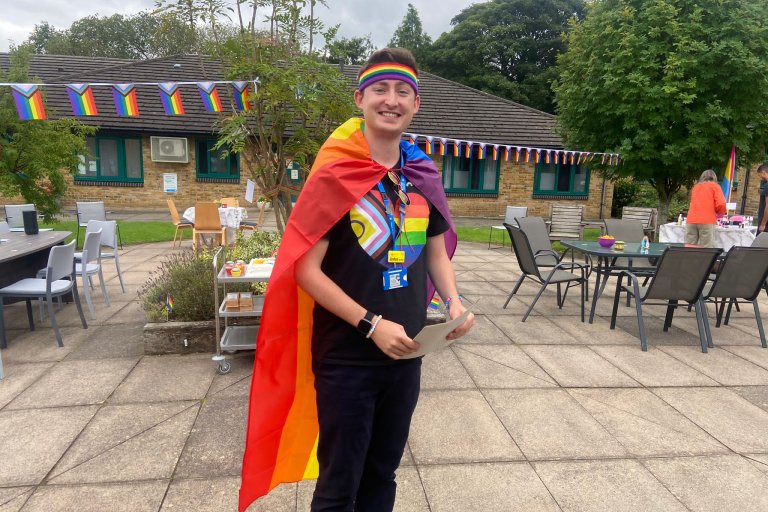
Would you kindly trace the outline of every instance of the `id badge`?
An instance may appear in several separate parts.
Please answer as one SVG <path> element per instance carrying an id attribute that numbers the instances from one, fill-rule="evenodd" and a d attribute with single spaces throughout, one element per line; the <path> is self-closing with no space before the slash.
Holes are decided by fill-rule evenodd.
<path id="1" fill-rule="evenodd" d="M 392 269 L 382 272 L 383 282 L 383 288 L 385 291 L 407 287 L 408 283 L 407 268 L 399 268 L 397 269 Z"/>
<path id="2" fill-rule="evenodd" d="M 389 250 L 388 253 L 388 263 L 399 263 L 401 264 L 405 262 L 405 251 L 397 250 Z"/>

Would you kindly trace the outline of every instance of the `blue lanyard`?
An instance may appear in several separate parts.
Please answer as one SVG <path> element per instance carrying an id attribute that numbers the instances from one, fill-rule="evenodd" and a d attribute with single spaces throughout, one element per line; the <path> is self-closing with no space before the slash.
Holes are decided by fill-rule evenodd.
<path id="1" fill-rule="evenodd" d="M 381 181 L 376 184 L 382 197 L 386 212 L 389 227 L 393 242 L 393 246 L 397 241 L 397 235 L 393 212 L 390 200 Z M 402 250 L 402 234 L 405 225 L 406 211 L 406 204 L 400 204 L 400 231 L 401 235 L 400 238 L 399 249 Z M 405 190 L 405 178 L 401 175 L 400 183 L 402 190 Z"/>

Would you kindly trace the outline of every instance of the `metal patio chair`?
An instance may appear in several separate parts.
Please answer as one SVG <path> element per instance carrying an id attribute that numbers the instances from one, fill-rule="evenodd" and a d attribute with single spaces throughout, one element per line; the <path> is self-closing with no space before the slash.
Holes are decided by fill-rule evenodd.
<path id="1" fill-rule="evenodd" d="M 655 273 L 647 286 L 641 286 L 637 275 L 628 269 L 620 272 L 615 294 L 609 329 L 615 329 L 618 308 L 621 292 L 627 292 L 635 301 L 641 347 L 642 351 L 647 351 L 647 343 L 644 325 L 642 306 L 647 305 L 666 305 L 667 310 L 664 326 L 664 332 L 670 328 L 674 310 L 681 301 L 692 305 L 695 309 L 702 352 L 707 352 L 707 347 L 711 345 L 711 337 L 702 292 L 712 267 L 722 249 L 716 248 L 696 248 L 670 247 L 661 256 Z M 624 287 L 621 282 L 626 275 L 629 283 Z"/>
<path id="2" fill-rule="evenodd" d="M 504 223 L 512 225 L 519 225 L 516 219 L 527 217 L 528 206 L 507 206 L 505 211 L 504 222 L 500 225 L 494 225 L 490 226 L 489 234 L 488 247 L 490 249 L 494 230 L 498 230 L 502 231 L 502 246 L 504 248 L 505 237 L 503 237 L 505 230 Z"/>
<path id="3" fill-rule="evenodd" d="M 553 283 L 557 285 L 557 306 L 562 309 L 565 299 L 565 295 L 561 289 L 561 284 L 566 284 L 565 294 L 571 286 L 578 284 L 581 288 L 581 319 L 584 323 L 584 303 L 586 299 L 585 286 L 587 282 L 586 271 L 586 266 L 574 263 L 562 262 L 557 263 L 551 270 L 542 273 L 536 263 L 534 253 L 526 234 L 520 227 L 504 224 L 510 236 L 512 244 L 522 275 L 507 298 L 503 307 L 506 308 L 510 300 L 516 293 L 524 280 L 528 278 L 540 284 L 540 289 L 528 308 L 521 321 L 525 321 L 548 285 Z M 564 270 L 564 268 L 579 269 L 580 275 Z"/>

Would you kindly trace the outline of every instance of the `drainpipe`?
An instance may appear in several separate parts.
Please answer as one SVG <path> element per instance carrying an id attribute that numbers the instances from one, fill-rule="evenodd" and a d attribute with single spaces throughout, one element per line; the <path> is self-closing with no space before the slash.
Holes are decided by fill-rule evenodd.
<path id="1" fill-rule="evenodd" d="M 603 214 L 605 201 L 606 185 L 606 179 L 604 175 L 602 179 L 601 192 L 600 202 L 599 215 L 599 219 L 604 219 Z"/>
<path id="2" fill-rule="evenodd" d="M 739 185 L 742 186 L 742 195 L 740 209 L 739 213 L 744 216 L 747 199 L 747 193 L 749 185 L 749 178 L 750 170 L 748 166 L 744 171 L 744 177 L 743 182 Z"/>

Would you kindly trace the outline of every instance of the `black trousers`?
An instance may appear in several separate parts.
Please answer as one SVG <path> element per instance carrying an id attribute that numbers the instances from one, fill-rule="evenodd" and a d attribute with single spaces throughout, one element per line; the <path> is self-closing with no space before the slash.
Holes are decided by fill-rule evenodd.
<path id="1" fill-rule="evenodd" d="M 383 366 L 350 366 L 322 363 L 314 363 L 315 384 L 319 424 L 319 438 L 318 447 L 319 475 L 311 507 L 312 512 L 328 511 L 361 512 L 392 512 L 396 491 L 395 472 L 399 465 L 407 441 L 412 415 L 417 402 L 420 388 L 421 359 L 414 359 Z"/>

